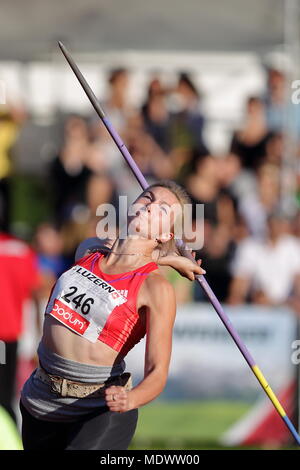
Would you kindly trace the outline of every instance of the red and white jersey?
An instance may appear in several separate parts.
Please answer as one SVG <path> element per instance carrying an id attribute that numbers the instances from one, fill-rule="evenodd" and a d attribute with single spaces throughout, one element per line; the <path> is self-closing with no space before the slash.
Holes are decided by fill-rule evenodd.
<path id="1" fill-rule="evenodd" d="M 146 332 L 145 321 L 139 315 L 137 309 L 137 298 L 140 287 L 149 273 L 159 268 L 155 262 L 150 262 L 134 270 L 119 274 L 107 274 L 101 271 L 101 262 L 105 255 L 98 253 L 93 253 L 82 258 L 75 265 L 60 276 L 53 289 L 47 306 L 45 314 L 49 314 L 73 331 L 92 342 L 100 340 L 115 350 L 122 353 L 123 358 L 134 345 L 142 339 Z"/>

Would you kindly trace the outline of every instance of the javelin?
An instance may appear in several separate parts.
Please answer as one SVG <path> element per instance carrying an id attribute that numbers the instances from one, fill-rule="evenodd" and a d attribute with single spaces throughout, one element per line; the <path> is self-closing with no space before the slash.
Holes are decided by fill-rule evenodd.
<path id="1" fill-rule="evenodd" d="M 203 275 L 196 275 L 195 279 L 200 285 L 226 328 L 251 369 L 265 392 L 268 396 L 279 414 L 298 444 L 300 446 L 300 437 L 279 401 L 250 353 L 238 334 L 214 293 Z M 62 43 L 63 42 L 57 41 L 62 52 L 77 78 L 85 92 L 92 105 L 125 159 L 144 191 L 149 185 L 122 140 L 105 114 L 98 100 L 77 66 L 73 59 Z M 184 256 L 195 262 L 188 248 L 182 240 L 177 240 L 176 245 L 180 253 Z"/>

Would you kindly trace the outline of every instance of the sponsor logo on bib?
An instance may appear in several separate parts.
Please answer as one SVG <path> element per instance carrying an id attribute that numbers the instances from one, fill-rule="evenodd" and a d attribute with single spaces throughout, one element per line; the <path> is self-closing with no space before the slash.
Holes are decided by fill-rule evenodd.
<path id="1" fill-rule="evenodd" d="M 82 335 L 86 330 L 90 324 L 90 322 L 66 305 L 56 298 L 51 314 L 53 316 L 58 320 L 76 332 Z"/>

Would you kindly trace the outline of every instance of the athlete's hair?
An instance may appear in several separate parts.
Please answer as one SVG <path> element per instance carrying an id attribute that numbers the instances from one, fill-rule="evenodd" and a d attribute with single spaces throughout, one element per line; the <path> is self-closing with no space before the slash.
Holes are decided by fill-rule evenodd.
<path id="1" fill-rule="evenodd" d="M 184 214 L 184 208 L 185 204 L 191 204 L 191 199 L 189 195 L 185 189 L 174 181 L 166 179 L 163 179 L 158 182 L 151 184 L 143 193 L 156 187 L 162 187 L 167 189 L 175 195 L 177 199 L 181 206 L 181 212 L 177 216 L 173 223 L 172 230 L 174 234 L 179 233 L 183 234 Z M 166 256 L 167 253 L 176 251 L 178 253 L 176 246 L 176 241 L 175 237 L 167 242 L 163 243 L 159 243 L 158 248 L 160 252 L 159 255 L 162 256 Z"/>

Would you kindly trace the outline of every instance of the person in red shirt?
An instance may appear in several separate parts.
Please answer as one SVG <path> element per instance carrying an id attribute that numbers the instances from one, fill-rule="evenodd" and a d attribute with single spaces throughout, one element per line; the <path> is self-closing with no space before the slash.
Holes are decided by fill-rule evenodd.
<path id="1" fill-rule="evenodd" d="M 5 346 L 5 355 L 4 364 L 0 363 L 0 405 L 4 407 L 15 421 L 15 414 L 13 408 L 13 403 L 16 375 L 17 353 L 18 341 L 22 332 L 23 305 L 25 301 L 31 298 L 36 298 L 36 294 L 39 286 L 39 275 L 36 255 L 28 244 L 4 232 L 0 232 L 0 297 L 1 301 L 0 324 L 0 341 L 4 342 Z"/>

